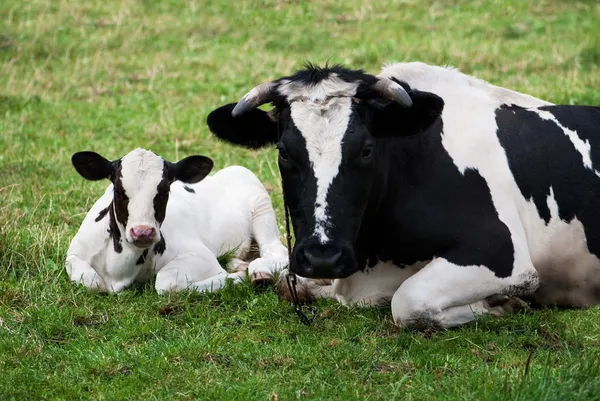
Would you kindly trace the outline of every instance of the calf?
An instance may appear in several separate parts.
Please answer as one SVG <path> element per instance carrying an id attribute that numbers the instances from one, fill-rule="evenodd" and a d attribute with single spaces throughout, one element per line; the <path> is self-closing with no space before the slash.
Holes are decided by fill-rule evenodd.
<path id="1" fill-rule="evenodd" d="M 80 152 L 73 155 L 72 160 L 74 167 L 81 176 L 89 180 L 109 179 L 111 183 L 105 192 L 89 211 L 67 252 L 66 268 L 71 280 L 93 289 L 117 293 L 135 282 L 143 282 L 155 274 L 157 292 L 187 290 L 214 291 L 223 287 L 229 278 L 238 283 L 246 276 L 246 269 L 254 282 L 272 279 L 274 273 L 287 265 L 287 251 L 280 241 L 275 215 L 268 193 L 255 175 L 247 169 L 237 166 L 229 167 L 207 177 L 213 166 L 211 159 L 203 156 L 190 156 L 176 163 L 169 162 L 149 151 L 138 148 L 117 161 L 109 161 L 95 152 Z M 228 272 L 219 265 L 217 255 L 234 252 Z M 257 243 L 260 257 L 247 264 L 252 239 Z"/>
<path id="2" fill-rule="evenodd" d="M 275 144 L 279 148 L 279 165 L 296 240 L 289 268 L 302 277 L 304 295 L 330 297 L 345 303 L 377 303 L 391 300 L 392 313 L 397 325 L 451 327 L 466 323 L 485 313 L 503 313 L 502 302 L 515 300 L 512 296 L 526 296 L 544 305 L 587 306 L 600 303 L 600 232 L 596 232 L 600 209 L 600 108 L 577 106 L 555 106 L 537 98 L 492 85 L 452 69 L 416 63 L 401 63 L 387 66 L 378 77 L 339 66 L 321 68 L 309 66 L 295 74 L 256 86 L 236 104 L 224 105 L 207 116 L 211 132 L 229 142 L 252 148 Z M 269 102 L 275 107 L 268 113 L 256 107 Z"/>

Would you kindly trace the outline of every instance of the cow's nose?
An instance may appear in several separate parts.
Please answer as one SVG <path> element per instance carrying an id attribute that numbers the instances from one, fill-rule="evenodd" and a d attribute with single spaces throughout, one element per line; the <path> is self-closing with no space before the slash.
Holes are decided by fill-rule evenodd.
<path id="1" fill-rule="evenodd" d="M 141 226 L 136 226 L 130 229 L 131 236 L 134 241 L 141 240 L 152 240 L 156 236 L 156 232 L 155 228 L 149 226 L 139 225 Z"/>
<path id="2" fill-rule="evenodd" d="M 328 252 L 324 252 L 318 249 L 314 248 L 308 248 L 304 250 L 304 255 L 312 268 L 315 269 L 329 271 L 333 270 L 335 268 L 342 257 L 342 251 L 340 250 L 334 253 Z"/>

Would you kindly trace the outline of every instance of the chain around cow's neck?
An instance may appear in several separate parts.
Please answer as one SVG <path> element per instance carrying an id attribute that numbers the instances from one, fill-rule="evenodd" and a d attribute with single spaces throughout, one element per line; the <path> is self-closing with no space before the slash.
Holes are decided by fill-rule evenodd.
<path id="1" fill-rule="evenodd" d="M 303 324 L 308 325 L 314 320 L 319 310 L 314 306 L 306 306 L 305 309 L 298 299 L 296 288 L 297 282 L 296 274 L 291 271 L 292 247 L 290 225 L 290 219 L 288 205 L 283 185 L 283 177 L 281 177 L 281 187 L 285 217 L 286 238 L 288 253 L 288 273 L 286 277 L 286 281 L 294 304 L 294 309 L 300 320 Z M 304 311 L 306 308 L 310 314 L 310 318 Z"/>

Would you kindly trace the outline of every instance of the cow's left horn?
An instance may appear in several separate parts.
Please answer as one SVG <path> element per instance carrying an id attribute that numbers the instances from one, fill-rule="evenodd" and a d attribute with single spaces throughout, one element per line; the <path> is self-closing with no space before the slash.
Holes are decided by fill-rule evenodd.
<path id="1" fill-rule="evenodd" d="M 276 85 L 272 82 L 266 82 L 257 86 L 244 95 L 231 112 L 232 117 L 237 117 L 252 109 L 254 109 L 262 105 L 270 102 L 274 100 L 275 94 L 273 90 Z"/>
<path id="2" fill-rule="evenodd" d="M 399 84 L 389 79 L 385 78 L 381 78 L 375 83 L 370 88 L 377 93 L 383 98 L 387 99 L 407 108 L 411 107 L 413 104 L 412 100 L 409 95 L 403 87 Z"/>

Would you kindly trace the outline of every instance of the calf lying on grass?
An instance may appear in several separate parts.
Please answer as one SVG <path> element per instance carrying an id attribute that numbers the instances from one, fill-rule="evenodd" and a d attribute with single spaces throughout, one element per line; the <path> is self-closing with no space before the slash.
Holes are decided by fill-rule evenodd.
<path id="1" fill-rule="evenodd" d="M 78 173 L 88 180 L 110 179 L 112 183 L 87 214 L 67 253 L 66 268 L 71 280 L 96 290 L 118 292 L 135 282 L 143 282 L 156 273 L 156 291 L 178 291 L 188 289 L 200 291 L 214 291 L 223 287 L 228 279 L 239 282 L 246 276 L 246 267 L 253 282 L 271 280 L 274 273 L 287 265 L 287 250 L 280 241 L 275 215 L 268 193 L 255 175 L 244 167 L 232 166 L 207 177 L 213 166 L 212 160 L 202 156 L 190 156 L 176 163 L 168 162 L 151 152 L 138 148 L 117 161 L 109 161 L 95 152 L 80 152 L 73 155 L 72 162 Z M 229 273 L 218 264 L 217 255 L 233 251 L 234 257 L 228 267 L 236 272 Z M 261 256 L 248 264 L 245 260 L 249 254 L 252 239 L 257 243 Z"/>

